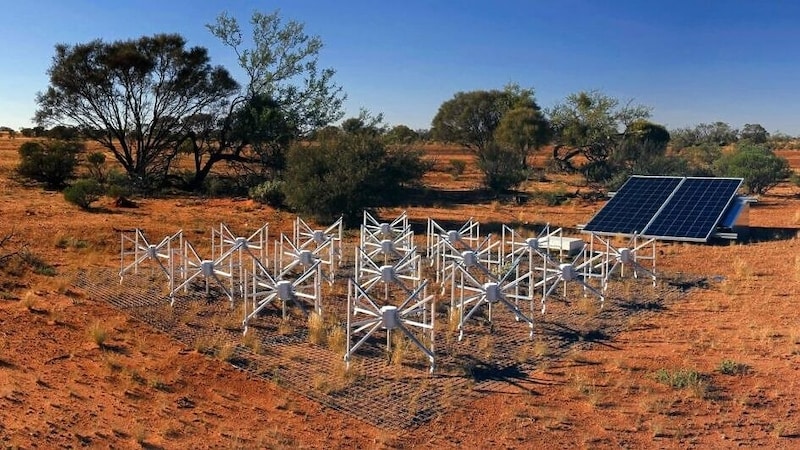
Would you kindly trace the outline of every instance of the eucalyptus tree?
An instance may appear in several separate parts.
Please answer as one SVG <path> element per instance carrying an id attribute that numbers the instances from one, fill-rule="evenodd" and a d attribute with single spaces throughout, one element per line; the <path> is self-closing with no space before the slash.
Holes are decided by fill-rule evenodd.
<path id="1" fill-rule="evenodd" d="M 186 48 L 186 40 L 178 34 L 157 34 L 134 39 L 106 42 L 99 39 L 76 45 L 58 44 L 49 71 L 49 87 L 35 96 L 38 107 L 34 120 L 41 126 L 53 124 L 90 130 L 89 137 L 110 151 L 127 173 L 136 179 L 148 183 L 161 180 L 166 175 L 182 136 L 184 119 L 225 106 L 238 85 L 225 68 L 211 65 L 207 50 L 201 47 Z"/>

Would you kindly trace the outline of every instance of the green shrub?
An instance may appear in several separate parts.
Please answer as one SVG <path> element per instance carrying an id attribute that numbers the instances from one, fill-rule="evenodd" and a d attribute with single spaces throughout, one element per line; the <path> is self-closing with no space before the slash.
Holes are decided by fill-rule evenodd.
<path id="1" fill-rule="evenodd" d="M 734 361 L 729 359 L 724 359 L 720 364 L 718 368 L 719 372 L 726 375 L 743 375 L 749 373 L 749 367 L 745 364 Z"/>
<path id="2" fill-rule="evenodd" d="M 80 179 L 64 190 L 64 196 L 67 201 L 76 205 L 77 205 L 83 209 L 89 209 L 91 203 L 98 200 L 103 194 L 103 187 L 94 179 L 88 178 L 90 179 Z"/>
<path id="3" fill-rule="evenodd" d="M 21 145 L 19 149 L 20 161 L 17 170 L 20 175 L 44 183 L 51 188 L 60 188 L 65 184 L 66 180 L 72 177 L 77 163 L 77 155 L 83 148 L 82 144 L 64 141 L 30 141 Z"/>
<path id="4" fill-rule="evenodd" d="M 106 195 L 116 199 L 131 196 L 133 192 L 132 183 L 129 176 L 123 172 L 112 170 L 106 175 Z"/>
<path id="5" fill-rule="evenodd" d="M 104 165 L 106 161 L 106 157 L 104 153 L 100 152 L 93 152 L 87 155 L 86 160 L 90 177 L 102 184 L 106 182 L 107 178 Z"/>
<path id="6" fill-rule="evenodd" d="M 698 371 L 690 369 L 682 369 L 674 371 L 670 371 L 666 369 L 659 369 L 655 375 L 656 381 L 669 386 L 675 389 L 696 388 L 703 383 L 703 376 Z"/>
<path id="7" fill-rule="evenodd" d="M 267 181 L 250 188 L 249 193 L 249 197 L 257 202 L 267 204 L 274 207 L 279 207 L 285 204 L 286 197 L 284 191 L 285 183 L 281 180 L 270 180 L 272 181 Z"/>
<path id="8" fill-rule="evenodd" d="M 792 173 L 787 160 L 776 155 L 769 147 L 746 142 L 737 146 L 733 153 L 724 156 L 715 164 L 715 173 L 719 176 L 744 178 L 744 185 L 749 194 L 763 194 L 783 180 L 789 177 Z"/>
<path id="9" fill-rule="evenodd" d="M 356 132 L 336 135 L 309 145 L 294 145 L 287 154 L 287 167 L 285 178 L 286 203 L 299 213 L 310 215 L 321 221 L 331 221 L 342 215 L 351 224 L 360 219 L 363 208 L 384 206 L 398 199 L 402 192 L 402 187 L 417 184 L 431 164 L 422 160 L 422 151 L 405 149 L 387 149 L 380 136 L 375 133 Z"/>
<path id="10" fill-rule="evenodd" d="M 527 179 L 528 175 L 528 171 L 523 162 L 523 158 L 518 151 L 506 148 L 496 144 L 489 144 L 483 152 L 479 155 L 478 162 L 478 166 L 484 174 L 484 185 L 491 190 L 497 192 L 502 192 L 514 188 Z"/>

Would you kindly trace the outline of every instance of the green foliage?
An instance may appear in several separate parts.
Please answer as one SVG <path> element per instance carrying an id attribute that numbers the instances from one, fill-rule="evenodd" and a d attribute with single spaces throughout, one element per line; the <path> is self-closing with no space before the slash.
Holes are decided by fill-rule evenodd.
<path id="1" fill-rule="evenodd" d="M 478 166 L 484 174 L 484 185 L 491 190 L 497 192 L 502 192 L 517 186 L 527 178 L 528 172 L 524 165 L 519 161 L 523 158 L 519 150 L 515 150 L 504 147 L 497 144 L 490 144 L 478 157 Z"/>
<path id="2" fill-rule="evenodd" d="M 447 142 L 455 142 L 473 150 L 478 155 L 478 165 L 484 174 L 484 184 L 497 193 L 518 185 L 527 178 L 527 168 L 526 161 L 529 152 L 538 148 L 545 144 L 549 138 L 549 126 L 535 101 L 533 89 L 524 89 L 516 84 L 510 84 L 502 90 L 459 92 L 451 99 L 442 104 L 433 120 L 432 134 L 437 139 Z"/>
<path id="3" fill-rule="evenodd" d="M 740 139 L 749 141 L 754 144 L 764 144 L 768 142 L 769 138 L 769 134 L 764 127 L 760 124 L 745 124 L 740 132 Z"/>
<path id="4" fill-rule="evenodd" d="M 226 105 L 238 85 L 224 68 L 212 66 L 206 49 L 200 47 L 186 48 L 186 40 L 177 34 L 159 34 L 108 43 L 98 39 L 88 43 L 73 45 L 57 44 L 52 64 L 48 71 L 50 86 L 36 97 L 38 108 L 35 119 L 40 124 L 54 123 L 90 131 L 91 138 L 110 151 L 126 172 L 139 181 L 140 186 L 154 186 L 165 177 L 182 136 L 184 119 Z"/>
<path id="5" fill-rule="evenodd" d="M 420 140 L 420 137 L 418 133 L 407 126 L 402 124 L 394 127 L 387 132 L 384 137 L 386 143 L 390 145 L 410 145 Z"/>
<path id="6" fill-rule="evenodd" d="M 724 146 L 737 142 L 739 134 L 737 130 L 732 128 L 726 123 L 718 121 L 712 124 L 701 123 L 694 127 L 689 127 L 677 129 L 670 132 L 672 146 L 673 150 L 679 151 L 688 147 L 707 145 Z"/>
<path id="7" fill-rule="evenodd" d="M 335 72 L 332 68 L 318 69 L 318 60 L 323 43 L 320 37 L 306 34 L 304 24 L 293 20 L 283 22 L 278 11 L 267 14 L 256 11 L 250 17 L 248 28 L 252 29 L 250 46 L 243 45 L 243 34 L 237 19 L 225 13 L 219 15 L 214 24 L 207 25 L 208 30 L 226 46 L 233 50 L 248 79 L 245 85 L 245 98 L 257 94 L 267 95 L 280 106 L 289 121 L 302 135 L 336 121 L 343 116 L 342 106 L 345 96 L 333 80 Z"/>
<path id="8" fill-rule="evenodd" d="M 677 152 L 677 155 L 686 160 L 692 176 L 712 176 L 714 171 L 714 165 L 718 159 L 722 157 L 722 150 L 718 145 L 710 143 L 707 143 L 684 148 Z"/>
<path id="9" fill-rule="evenodd" d="M 745 141 L 736 147 L 732 153 L 725 155 L 716 162 L 715 173 L 719 176 L 744 178 L 744 186 L 749 194 L 763 194 L 783 180 L 789 177 L 792 173 L 787 160 L 776 155 L 767 146 L 752 144 Z"/>
<path id="10" fill-rule="evenodd" d="M 535 191 L 533 194 L 532 199 L 534 202 L 542 204 L 546 206 L 558 206 L 567 202 L 569 198 L 564 188 L 559 188 L 555 191 L 551 190 Z"/>
<path id="11" fill-rule="evenodd" d="M 549 141 L 549 126 L 547 122 L 539 109 L 529 106 L 520 106 L 507 111 L 502 117 L 494 134 L 496 141 L 500 144 L 516 150 L 522 155 L 526 155 L 531 150 L 537 150 Z M 526 165 L 523 157 L 522 165 Z"/>
<path id="12" fill-rule="evenodd" d="M 728 359 L 724 359 L 720 364 L 718 368 L 719 372 L 725 375 L 743 375 L 749 373 L 749 366 L 745 364 L 737 362 L 733 360 Z"/>
<path id="13" fill-rule="evenodd" d="M 42 258 L 26 249 L 20 251 L 19 255 L 21 259 L 28 267 L 32 268 L 33 272 L 39 275 L 51 277 L 57 275 L 56 268 L 42 259 Z"/>
<path id="14" fill-rule="evenodd" d="M 691 369 L 682 369 L 674 371 L 670 371 L 662 368 L 657 371 L 655 375 L 656 381 L 676 389 L 695 388 L 699 387 L 703 382 L 703 376 L 698 371 Z"/>
<path id="15" fill-rule="evenodd" d="M 30 141 L 22 144 L 19 149 L 20 161 L 17 171 L 21 175 L 44 183 L 51 188 L 58 188 L 64 185 L 67 179 L 71 178 L 77 163 L 77 155 L 83 148 L 82 144 L 64 141 L 48 141 L 42 142 Z"/>
<path id="16" fill-rule="evenodd" d="M 619 130 L 625 130 L 637 122 L 649 118 L 650 112 L 648 107 L 627 104 L 621 107 L 619 100 L 597 91 L 583 91 L 569 95 L 562 103 L 556 105 L 550 112 L 550 121 L 554 136 L 555 146 L 552 156 L 562 170 L 574 170 L 573 159 L 581 154 L 589 161 L 597 161 L 609 158 L 625 135 Z"/>
<path id="17" fill-rule="evenodd" d="M 87 155 L 86 160 L 90 176 L 101 184 L 105 183 L 107 178 L 104 165 L 106 160 L 105 154 L 101 152 L 93 152 Z"/>
<path id="18" fill-rule="evenodd" d="M 322 221 L 330 221 L 342 215 L 349 223 L 358 220 L 364 208 L 381 206 L 396 200 L 402 186 L 417 183 L 430 165 L 422 160 L 422 152 L 414 150 L 387 150 L 380 136 L 368 132 L 360 133 L 347 133 L 308 145 L 295 144 L 288 153 L 285 191 L 287 204 L 300 213 L 312 216 Z"/>
<path id="19" fill-rule="evenodd" d="M 86 178 L 77 180 L 70 186 L 65 189 L 63 193 L 65 200 L 76 205 L 77 205 L 83 209 L 89 209 L 91 204 L 99 199 L 103 194 L 103 188 L 94 178 Z"/>
<path id="20" fill-rule="evenodd" d="M 119 198 L 132 196 L 133 191 L 133 187 L 130 179 L 128 175 L 122 172 L 115 170 L 111 170 L 106 177 L 106 195 L 112 198 L 118 199 Z"/>
<path id="21" fill-rule="evenodd" d="M 249 189 L 249 197 L 257 202 L 267 204 L 274 207 L 282 207 L 285 203 L 286 197 L 284 190 L 285 182 L 281 180 L 268 180 Z"/>
<path id="22" fill-rule="evenodd" d="M 795 185 L 795 186 L 800 187 L 800 174 L 795 173 L 792 173 L 791 177 L 790 175 L 790 182 Z"/>
<path id="23" fill-rule="evenodd" d="M 540 109 L 535 102 L 532 89 L 523 89 L 512 83 L 503 90 L 459 92 L 455 94 L 453 98 L 444 102 L 439 108 L 432 122 L 433 127 L 432 132 L 434 138 L 444 142 L 454 142 L 474 150 L 479 153 L 494 141 L 494 135 L 504 115 L 513 108 L 529 108 L 535 111 Z"/>
<path id="24" fill-rule="evenodd" d="M 670 140 L 670 134 L 664 126 L 640 119 L 630 124 L 625 131 L 625 140 L 637 143 L 649 143 L 652 149 L 659 153 L 663 154 L 666 150 L 668 144 Z"/>

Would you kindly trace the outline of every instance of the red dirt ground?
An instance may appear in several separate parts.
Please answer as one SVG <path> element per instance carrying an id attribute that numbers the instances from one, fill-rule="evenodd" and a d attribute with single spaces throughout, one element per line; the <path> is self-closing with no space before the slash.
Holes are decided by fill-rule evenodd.
<path id="1" fill-rule="evenodd" d="M 445 414 L 416 429 L 400 432 L 383 430 L 327 408 L 194 351 L 71 286 L 76 270 L 118 266 L 119 229 L 141 227 L 151 236 L 162 236 L 180 229 L 203 237 L 222 220 L 235 230 L 250 230 L 269 222 L 271 235 L 291 229 L 292 215 L 244 200 L 192 198 L 137 199 L 139 209 L 116 209 L 109 198 L 99 201 L 100 212 L 87 213 L 65 202 L 61 194 L 21 183 L 13 173 L 21 138 L 0 142 L 0 236 L 15 233 L 5 250 L 27 245 L 29 250 L 58 271 L 57 277 L 46 277 L 12 266 L 19 277 L 5 275 L 0 310 L 0 444 L 7 447 L 220 448 L 489 448 L 659 448 L 800 447 L 800 381 L 800 314 L 795 306 L 800 294 L 800 188 L 785 183 L 760 199 L 750 212 L 750 224 L 758 228 L 760 240 L 744 245 L 700 245 L 680 243 L 658 243 L 658 271 L 709 276 L 708 288 L 698 288 L 663 311 L 630 320 L 608 345 L 596 345 L 568 354 L 563 361 L 537 369 L 528 379 Z M 406 208 L 410 217 L 519 223 L 546 223 L 568 227 L 587 221 L 603 204 L 574 198 L 560 206 L 545 206 L 535 198 L 525 205 L 493 201 Z M 479 177 L 470 156 L 457 149 L 430 147 L 427 152 L 437 163 L 425 183 L 438 189 L 463 190 L 478 188 Z M 660 370 L 696 370 L 705 381 L 689 389 L 676 389 L 657 382 L 656 373 Z M 569 194 L 584 190 L 568 177 L 548 175 L 549 182 L 531 182 L 523 187 L 528 192 L 559 190 Z M 456 179 L 447 172 L 451 158 L 469 161 L 466 172 Z M 725 359 L 744 365 L 744 373 L 725 375 L 718 370 Z M 800 168 L 800 151 L 783 151 L 796 171 Z M 99 330 L 108 333 L 102 350 L 93 340 Z M 381 211 L 387 219 L 398 215 L 400 208 Z"/>

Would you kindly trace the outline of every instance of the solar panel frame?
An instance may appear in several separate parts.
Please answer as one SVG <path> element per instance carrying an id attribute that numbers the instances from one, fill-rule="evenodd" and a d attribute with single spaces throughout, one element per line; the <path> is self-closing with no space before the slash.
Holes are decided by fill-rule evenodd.
<path id="1" fill-rule="evenodd" d="M 730 205 L 743 181 L 741 178 L 729 178 L 691 177 L 685 179 L 676 189 L 641 234 L 646 237 L 664 240 L 678 240 L 683 241 L 706 242 L 712 234 Z"/>
<path id="2" fill-rule="evenodd" d="M 637 175 L 630 177 L 610 200 L 606 204 L 583 228 L 583 232 L 592 232 L 598 235 L 612 235 L 641 233 L 653 219 L 684 179 L 680 177 L 660 176 L 641 176 Z"/>

